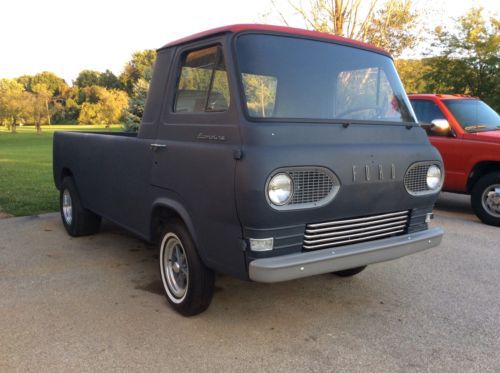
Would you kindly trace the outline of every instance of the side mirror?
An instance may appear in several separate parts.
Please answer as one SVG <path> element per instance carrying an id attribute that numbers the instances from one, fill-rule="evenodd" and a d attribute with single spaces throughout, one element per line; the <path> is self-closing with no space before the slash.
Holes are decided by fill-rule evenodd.
<path id="1" fill-rule="evenodd" d="M 449 123 L 446 119 L 434 119 L 430 123 L 424 122 L 420 122 L 421 126 L 425 129 L 428 135 L 442 136 L 446 136 L 453 135 L 453 133 L 451 127 Z"/>
<path id="2" fill-rule="evenodd" d="M 435 119 L 431 121 L 431 128 L 430 128 L 433 133 L 440 134 L 448 134 L 451 132 L 451 128 L 449 122 L 445 119 Z"/>

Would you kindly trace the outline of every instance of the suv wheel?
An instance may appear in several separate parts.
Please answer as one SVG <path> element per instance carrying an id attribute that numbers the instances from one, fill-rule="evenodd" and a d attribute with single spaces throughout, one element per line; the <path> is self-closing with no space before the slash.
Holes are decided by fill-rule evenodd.
<path id="1" fill-rule="evenodd" d="M 65 177 L 62 182 L 60 193 L 60 211 L 63 224 L 68 234 L 75 237 L 97 233 L 100 227 L 101 217 L 83 207 L 72 177 Z"/>
<path id="2" fill-rule="evenodd" d="M 193 241 L 190 235 L 182 223 L 173 223 L 166 226 L 163 232 L 160 244 L 160 253 L 159 257 L 160 265 L 160 273 L 166 297 L 171 306 L 178 312 L 185 316 L 192 316 L 201 313 L 207 309 L 212 299 L 214 290 L 214 272 L 205 267 L 198 254 Z"/>
<path id="3" fill-rule="evenodd" d="M 480 178 L 473 187 L 471 195 L 471 204 L 474 211 L 479 218 L 483 223 L 495 226 L 500 226 L 500 172 L 495 172 L 486 175 Z"/>

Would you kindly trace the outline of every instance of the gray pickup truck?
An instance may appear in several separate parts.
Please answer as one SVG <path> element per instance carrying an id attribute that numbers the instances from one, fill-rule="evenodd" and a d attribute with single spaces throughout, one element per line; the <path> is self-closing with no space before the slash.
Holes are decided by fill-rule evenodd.
<path id="1" fill-rule="evenodd" d="M 138 134 L 119 133 L 57 132 L 54 136 L 54 180 L 59 191 L 62 221 L 69 235 L 78 236 L 97 233 L 102 216 L 146 240 L 159 244 L 160 273 L 167 300 L 175 310 L 184 315 L 194 315 L 206 310 L 212 300 L 215 271 L 257 282 L 277 282 L 332 272 L 340 276 L 354 276 L 370 264 L 389 260 L 437 246 L 444 232 L 439 228 L 428 228 L 433 206 L 443 183 L 442 159 L 417 122 L 389 54 L 373 46 L 328 34 L 284 27 L 257 25 L 235 25 L 212 30 L 170 43 L 159 49 L 142 122 Z"/>

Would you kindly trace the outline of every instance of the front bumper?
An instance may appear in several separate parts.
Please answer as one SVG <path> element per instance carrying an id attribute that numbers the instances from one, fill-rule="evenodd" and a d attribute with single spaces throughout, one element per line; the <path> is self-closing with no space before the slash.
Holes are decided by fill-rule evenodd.
<path id="1" fill-rule="evenodd" d="M 257 259 L 252 261 L 249 266 L 249 276 L 252 281 L 271 283 L 295 279 L 353 268 L 394 259 L 428 249 L 437 246 L 441 243 L 443 232 L 442 228 L 434 228 L 409 234 L 373 241 L 332 248 L 268 258 Z"/>

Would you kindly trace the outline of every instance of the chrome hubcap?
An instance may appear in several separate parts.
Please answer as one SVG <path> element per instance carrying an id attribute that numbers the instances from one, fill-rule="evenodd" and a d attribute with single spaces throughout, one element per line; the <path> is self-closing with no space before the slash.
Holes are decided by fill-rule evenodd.
<path id="1" fill-rule="evenodd" d="M 71 225 L 72 221 L 72 201 L 70 193 L 66 188 L 63 192 L 62 201 L 62 205 L 63 215 L 65 222 L 69 225 Z"/>
<path id="2" fill-rule="evenodd" d="M 164 279 L 168 288 L 174 297 L 178 299 L 183 298 L 187 291 L 189 280 L 189 271 L 188 264 L 185 252 L 181 242 L 175 234 L 169 233 L 164 240 L 164 254 L 162 259 L 163 261 L 163 272 Z"/>
<path id="3" fill-rule="evenodd" d="M 484 209 L 490 214 L 496 217 L 500 217 L 500 184 L 494 184 L 485 189 L 482 196 L 482 204 Z"/>

